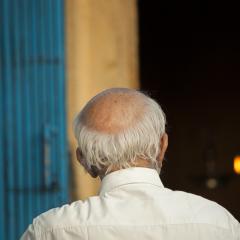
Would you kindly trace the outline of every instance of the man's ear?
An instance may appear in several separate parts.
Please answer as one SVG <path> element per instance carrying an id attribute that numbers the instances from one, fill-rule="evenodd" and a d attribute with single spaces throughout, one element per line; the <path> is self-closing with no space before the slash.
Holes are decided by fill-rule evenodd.
<path id="1" fill-rule="evenodd" d="M 98 177 L 99 175 L 98 169 L 94 166 L 91 166 L 91 168 L 89 168 L 82 154 L 80 148 L 79 150 L 79 146 L 76 150 L 76 156 L 78 161 L 90 175 L 94 178 Z"/>
<path id="2" fill-rule="evenodd" d="M 78 161 L 80 162 L 81 156 L 81 152 L 79 148 L 80 147 L 77 147 L 76 152 L 76 156 Z"/>
<path id="3" fill-rule="evenodd" d="M 158 160 L 161 165 L 162 165 L 162 162 L 164 158 L 166 150 L 167 150 L 168 144 L 168 137 L 167 133 L 164 133 L 160 141 L 160 152 L 157 160 Z"/>

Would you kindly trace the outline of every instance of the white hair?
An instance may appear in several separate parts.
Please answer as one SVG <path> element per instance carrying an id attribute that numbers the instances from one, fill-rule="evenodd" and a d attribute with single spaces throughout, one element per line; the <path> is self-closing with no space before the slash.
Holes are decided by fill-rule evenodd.
<path id="1" fill-rule="evenodd" d="M 136 122 L 127 128 L 117 133 L 105 133 L 91 129 L 86 125 L 82 119 L 83 113 L 88 104 L 84 108 L 77 116 L 74 121 L 74 133 L 83 157 L 87 163 L 88 167 L 95 166 L 100 170 L 111 171 L 112 168 L 127 168 L 134 165 L 137 158 L 145 159 L 149 160 L 150 164 L 160 172 L 160 166 L 158 166 L 157 158 L 160 152 L 160 140 L 165 132 L 165 128 L 166 120 L 165 115 L 160 106 L 152 99 L 139 91 L 133 90 L 129 90 L 133 93 L 141 95 L 144 105 L 143 114 Z M 125 92 L 126 89 L 111 89 L 107 92 L 121 91 Z M 105 95 L 106 91 L 102 93 Z M 95 96 L 90 102 L 94 100 Z"/>

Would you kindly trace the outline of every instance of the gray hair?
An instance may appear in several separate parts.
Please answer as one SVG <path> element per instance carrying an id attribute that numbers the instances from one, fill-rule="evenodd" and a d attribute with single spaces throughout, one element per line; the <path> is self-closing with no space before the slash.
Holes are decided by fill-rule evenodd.
<path id="1" fill-rule="evenodd" d="M 76 117 L 74 121 L 74 133 L 83 157 L 87 163 L 88 167 L 95 166 L 100 170 L 112 171 L 110 170 L 115 167 L 120 169 L 129 167 L 134 165 L 137 158 L 145 159 L 149 160 L 150 164 L 160 172 L 160 167 L 159 167 L 156 159 L 160 152 L 160 140 L 165 132 L 165 128 L 166 120 L 165 115 L 158 103 L 146 95 L 136 90 L 129 90 L 133 93 L 141 95 L 144 103 L 144 111 L 141 117 L 131 126 L 117 133 L 105 133 L 91 129 L 86 125 L 82 119 L 83 112 L 88 107 L 88 103 Z M 121 91 L 125 92 L 127 89 L 108 89 L 101 94 L 105 95 L 108 92 Z M 95 100 L 95 96 L 90 102 Z"/>

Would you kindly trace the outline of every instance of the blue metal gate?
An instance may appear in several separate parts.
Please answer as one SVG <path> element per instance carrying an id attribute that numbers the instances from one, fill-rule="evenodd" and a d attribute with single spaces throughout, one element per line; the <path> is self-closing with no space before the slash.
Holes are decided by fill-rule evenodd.
<path id="1" fill-rule="evenodd" d="M 19 238 L 25 229 L 35 216 L 48 209 L 65 203 L 68 198 L 68 169 L 65 124 L 64 45 L 64 27 L 63 16 L 64 5 L 63 0 L 0 0 L 0 42 L 1 46 L 0 59 L 0 239 L 14 240 Z"/>

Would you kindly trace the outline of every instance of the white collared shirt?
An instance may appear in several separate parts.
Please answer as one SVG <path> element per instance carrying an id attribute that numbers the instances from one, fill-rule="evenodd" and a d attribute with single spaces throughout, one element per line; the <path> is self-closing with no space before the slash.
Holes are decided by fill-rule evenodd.
<path id="1" fill-rule="evenodd" d="M 108 240 L 141 240 L 145 239 L 184 240 L 240 240 L 240 224 L 228 211 L 216 203 L 195 195 L 179 191 L 173 191 L 166 188 L 162 184 L 157 171 L 152 169 L 135 167 L 117 171 L 109 174 L 103 179 L 99 196 L 89 198 L 85 201 L 77 201 L 69 205 L 65 205 L 60 208 L 56 208 L 46 212 L 36 218 L 22 237 L 21 240 L 33 240 L 37 239 L 46 240 Z"/>

